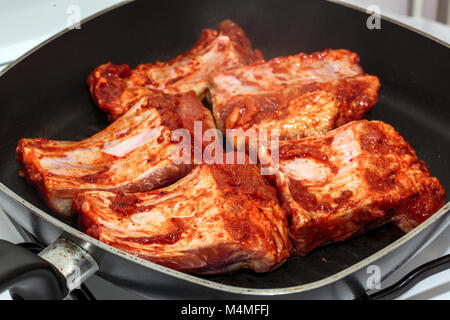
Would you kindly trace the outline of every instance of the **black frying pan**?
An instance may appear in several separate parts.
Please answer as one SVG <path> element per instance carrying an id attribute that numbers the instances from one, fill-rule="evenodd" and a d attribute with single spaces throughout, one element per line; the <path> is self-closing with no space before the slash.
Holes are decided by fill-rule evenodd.
<path id="1" fill-rule="evenodd" d="M 65 237 L 85 250 L 98 262 L 98 275 L 139 293 L 155 297 L 198 298 L 280 297 L 285 298 L 353 298 L 367 291 L 367 265 L 378 264 L 384 278 L 422 248 L 448 224 L 449 203 L 425 223 L 406 235 L 389 225 L 348 241 L 319 248 L 304 258 L 294 257 L 276 271 L 264 275 L 243 271 L 230 275 L 199 277 L 183 274 L 145 261 L 108 246 L 77 231 L 75 221 L 63 220 L 53 215 L 34 189 L 17 176 L 18 165 L 15 160 L 15 146 L 21 137 L 44 137 L 59 140 L 80 140 L 92 135 L 107 126 L 106 116 L 91 102 L 85 83 L 86 76 L 97 66 L 107 61 L 135 65 L 145 62 L 169 59 L 191 48 L 204 27 L 214 28 L 223 19 L 230 18 L 242 26 L 257 49 L 261 49 L 266 58 L 333 48 L 345 48 L 359 53 L 364 70 L 379 77 L 382 85 L 378 105 L 366 116 L 392 124 L 410 143 L 439 179 L 446 190 L 450 190 L 450 99 L 449 95 L 450 53 L 447 45 L 383 19 L 380 30 L 369 30 L 366 26 L 367 14 L 337 4 L 318 1 L 229 0 L 225 1 L 196 0 L 192 1 L 137 1 L 106 12 L 82 24 L 81 29 L 64 33 L 28 55 L 12 67 L 5 70 L 0 78 L 0 105 L 2 109 L 0 147 L 0 205 L 12 218 L 47 245 L 59 237 Z M 24 253 L 23 263 L 29 263 L 38 270 L 53 273 Z M 10 276 L 18 268 L 9 268 Z"/>

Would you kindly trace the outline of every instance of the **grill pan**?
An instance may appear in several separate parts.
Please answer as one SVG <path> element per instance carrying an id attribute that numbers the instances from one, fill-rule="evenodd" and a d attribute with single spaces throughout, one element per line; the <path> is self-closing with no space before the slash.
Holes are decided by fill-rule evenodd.
<path id="1" fill-rule="evenodd" d="M 92 103 L 85 82 L 86 76 L 97 66 L 107 61 L 130 64 L 133 68 L 140 63 L 159 60 L 164 61 L 190 49 L 204 27 L 215 28 L 220 21 L 230 18 L 244 28 L 255 48 L 262 50 L 266 59 L 329 48 L 345 48 L 358 53 L 365 72 L 379 76 L 381 84 L 378 103 L 367 115 L 367 119 L 386 121 L 401 133 L 427 164 L 446 190 L 450 190 L 450 86 L 447 78 L 450 73 L 449 45 L 385 19 L 381 20 L 381 29 L 369 30 L 366 25 L 368 15 L 364 12 L 331 2 L 286 0 L 170 1 L 136 1 L 114 7 L 84 21 L 80 30 L 65 31 L 30 52 L 2 72 L 0 78 L 0 105 L 2 109 L 0 147 L 0 206 L 9 216 L 43 243 L 52 246 L 39 258 L 7 243 L 0 244 L 0 253 L 19 251 L 8 262 L 11 266 L 6 277 L 0 266 L 0 287 L 10 287 L 26 297 L 58 297 L 67 293 L 70 288 L 40 280 L 41 285 L 48 288 L 48 294 L 38 293 L 23 281 L 18 286 L 10 277 L 23 279 L 15 264 L 25 264 L 33 270 L 24 277 L 30 282 L 43 274 L 61 278 L 61 270 L 74 261 L 59 261 L 58 271 L 43 265 L 52 253 L 60 254 L 58 243 L 71 243 L 94 262 L 83 267 L 88 276 L 93 273 L 142 295 L 155 298 L 293 298 L 333 298 L 348 299 L 364 295 L 367 290 L 368 266 L 377 264 L 384 279 L 424 247 L 448 225 L 450 204 L 446 195 L 446 205 L 427 221 L 405 236 L 392 225 L 388 225 L 342 243 L 332 244 L 315 250 L 305 257 L 292 257 L 276 271 L 264 275 L 242 270 L 236 273 L 202 277 L 184 274 L 140 259 L 96 240 L 77 230 L 76 221 L 59 217 L 53 214 L 34 189 L 18 176 L 19 167 L 15 160 L 15 147 L 21 137 L 43 137 L 56 140 L 81 140 L 107 127 L 106 116 Z"/>

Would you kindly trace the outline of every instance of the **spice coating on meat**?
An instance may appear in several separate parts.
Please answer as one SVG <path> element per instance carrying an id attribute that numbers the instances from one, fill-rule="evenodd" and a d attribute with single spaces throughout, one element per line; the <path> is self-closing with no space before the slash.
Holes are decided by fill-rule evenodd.
<path id="1" fill-rule="evenodd" d="M 329 50 L 308 55 L 303 53 L 293 56 L 276 58 L 267 62 L 262 60 L 251 65 L 233 69 L 215 75 L 211 82 L 210 98 L 213 105 L 214 115 L 218 128 L 224 132 L 227 128 L 233 130 L 242 129 L 280 129 L 280 139 L 302 138 L 325 132 L 350 121 L 361 119 L 377 102 L 380 84 L 377 77 L 365 74 L 359 64 L 359 59 L 356 54 L 346 50 Z"/>
<path id="2" fill-rule="evenodd" d="M 267 184 L 259 174 L 256 165 L 209 165 L 203 164 L 198 166 L 188 175 L 169 187 L 145 193 L 123 194 L 98 191 L 81 193 L 74 202 L 74 206 L 79 213 L 80 225 L 87 234 L 113 246 L 156 263 L 181 271 L 193 273 L 210 274 L 229 272 L 244 268 L 248 268 L 258 272 L 271 271 L 283 263 L 289 256 L 290 244 L 288 237 L 286 218 L 278 203 L 275 189 Z"/>
<path id="3" fill-rule="evenodd" d="M 90 190 L 112 190 L 134 192 L 147 191 L 170 184 L 188 173 L 193 167 L 189 164 L 173 164 L 172 155 L 178 147 L 171 139 L 173 131 L 181 127 L 193 133 L 195 121 L 201 121 L 204 129 L 215 128 L 210 112 L 201 103 L 193 92 L 174 96 L 149 91 L 132 108 L 129 112 L 104 130 L 89 138 L 80 142 L 54 141 L 41 138 L 33 139 L 21 139 L 17 148 L 17 159 L 24 169 L 24 173 L 28 181 L 39 188 L 41 194 L 52 209 L 64 215 L 71 215 L 71 202 L 79 192 Z"/>
<path id="4" fill-rule="evenodd" d="M 102 110 L 108 113 L 110 120 L 114 120 L 126 112 L 141 95 L 143 89 L 159 90 L 171 94 L 180 94 L 191 90 L 195 91 L 199 98 L 203 98 L 208 87 L 209 77 L 213 73 L 245 65 L 264 58 L 259 50 L 253 50 L 250 41 L 240 27 L 230 20 L 225 20 L 219 26 L 218 30 L 204 29 L 201 37 L 197 42 L 194 48 L 183 54 L 167 62 L 161 62 L 141 64 L 134 71 L 127 65 L 115 65 L 111 63 L 107 63 L 96 68 L 89 76 L 87 80 L 93 98 Z"/>
<path id="5" fill-rule="evenodd" d="M 298 140 L 280 142 L 279 153 L 280 158 L 279 169 L 276 174 L 276 185 L 285 211 L 290 223 L 290 235 L 293 242 L 293 252 L 298 255 L 304 255 L 318 246 L 337 241 L 343 241 L 351 237 L 391 221 L 395 222 L 404 232 L 408 232 L 437 211 L 444 203 L 444 190 L 437 179 L 430 176 L 429 170 L 423 162 L 417 158 L 415 151 L 392 127 L 381 121 L 355 121 L 322 135 Z"/>

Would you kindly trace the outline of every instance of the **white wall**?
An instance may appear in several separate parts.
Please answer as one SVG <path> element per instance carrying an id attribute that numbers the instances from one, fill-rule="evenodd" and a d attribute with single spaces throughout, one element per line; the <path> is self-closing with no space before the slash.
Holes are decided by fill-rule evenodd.
<path id="1" fill-rule="evenodd" d="M 381 10 L 382 15 L 383 13 L 388 11 L 392 13 L 407 15 L 408 13 L 408 6 L 409 0 L 343 0 L 343 2 L 351 3 L 360 7 L 366 8 L 371 5 L 377 5 Z"/>
<path id="2" fill-rule="evenodd" d="M 25 51 L 56 33 L 66 28 L 69 15 L 67 12 L 68 7 L 72 5 L 79 5 L 80 11 L 81 19 L 107 7 L 123 1 L 119 0 L 0 0 L 0 62 L 11 60 L 17 58 L 17 52 L 22 53 Z M 11 52 L 10 56 L 7 54 Z"/>
<path id="3" fill-rule="evenodd" d="M 405 15 L 409 15 L 409 8 L 414 1 L 419 4 L 422 3 L 422 17 L 434 20 L 436 19 L 437 15 L 438 6 L 439 0 L 343 0 L 343 2 L 354 4 L 361 7 L 366 8 L 371 5 L 376 5 L 380 7 L 382 15 L 388 12 L 396 14 Z"/>

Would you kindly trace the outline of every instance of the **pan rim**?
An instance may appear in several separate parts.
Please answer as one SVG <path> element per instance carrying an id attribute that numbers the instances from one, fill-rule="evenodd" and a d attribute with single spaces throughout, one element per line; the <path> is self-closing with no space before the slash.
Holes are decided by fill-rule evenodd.
<path id="1" fill-rule="evenodd" d="M 235 294 L 265 296 L 271 296 L 286 295 L 296 293 L 300 293 L 326 286 L 345 278 L 357 271 L 369 265 L 395 250 L 423 231 L 428 228 L 450 211 L 450 200 L 438 211 L 431 217 L 408 233 L 404 235 L 389 245 L 375 253 L 353 265 L 335 274 L 320 280 L 301 285 L 274 289 L 263 289 L 240 287 L 222 284 L 168 268 L 137 257 L 102 242 L 61 221 L 35 206 L 18 195 L 0 181 L 0 191 L 8 197 L 42 219 L 63 231 L 81 240 L 101 249 L 142 266 L 191 283 L 207 287 L 213 289 Z M 52 41 L 70 31 L 72 31 L 66 28 L 56 34 L 25 53 L 0 72 L 0 77 L 35 52 Z M 385 20 L 430 39 L 447 48 L 450 48 L 450 44 L 446 42 L 436 38 L 429 34 L 387 17 L 381 14 L 380 17 Z M 85 23 L 95 18 L 115 9 L 134 2 L 134 0 L 124 0 L 124 1 L 104 9 L 82 20 L 81 24 Z M 365 13 L 362 8 L 336 0 L 328 0 L 329 2 Z"/>

